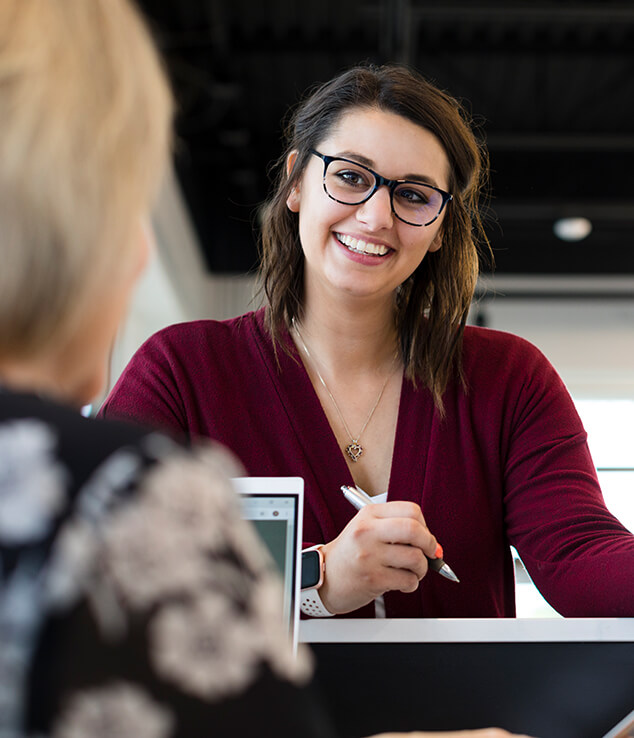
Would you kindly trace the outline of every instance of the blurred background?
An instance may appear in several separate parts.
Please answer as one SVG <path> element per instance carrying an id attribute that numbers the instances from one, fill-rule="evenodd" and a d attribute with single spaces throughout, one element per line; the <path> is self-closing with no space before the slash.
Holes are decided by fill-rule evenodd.
<path id="1" fill-rule="evenodd" d="M 164 54 L 178 101 L 177 152 L 154 216 L 157 250 L 113 355 L 113 382 L 135 349 L 151 333 L 169 323 L 204 317 L 223 319 L 256 307 L 253 272 L 257 265 L 257 208 L 268 192 L 270 166 L 278 158 L 285 116 L 307 89 L 351 65 L 362 62 L 405 62 L 464 102 L 490 150 L 492 196 L 486 223 L 495 259 L 495 270 L 485 263 L 470 322 L 521 334 L 541 348 L 562 375 L 584 418 L 597 467 L 625 472 L 625 483 L 609 470 L 604 484 L 608 501 L 634 529 L 634 440 L 634 2 L 621 0 L 533 0 L 529 2 L 435 0 L 139 0 Z"/>
<path id="2" fill-rule="evenodd" d="M 360 61 L 407 63 L 465 102 L 489 143 L 495 199 L 493 205 L 501 226 L 490 230 L 499 272 L 508 275 L 621 275 L 634 272 L 634 256 L 623 253 L 623 242 L 633 232 L 634 92 L 632 57 L 634 46 L 634 6 L 632 2 L 585 2 L 560 0 L 523 2 L 380 0 L 186 0 L 168 2 L 145 0 L 141 3 L 152 20 L 169 65 L 181 107 L 178 131 L 185 145 L 177 161 L 179 180 L 191 211 L 206 266 L 211 272 L 243 273 L 257 263 L 250 223 L 253 208 L 268 192 L 267 167 L 278 155 L 282 122 L 287 110 L 309 87 Z M 592 222 L 592 233 L 574 245 L 552 230 L 558 219 L 582 217 Z M 568 238 L 583 234 L 571 228 Z M 599 247 L 603 259 L 594 258 Z"/>

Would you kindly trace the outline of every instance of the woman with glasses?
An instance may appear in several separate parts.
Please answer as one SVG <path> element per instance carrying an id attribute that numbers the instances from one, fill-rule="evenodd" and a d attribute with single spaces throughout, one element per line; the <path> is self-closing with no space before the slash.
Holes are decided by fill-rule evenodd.
<path id="1" fill-rule="evenodd" d="M 542 354 L 521 338 L 465 325 L 478 274 L 478 244 L 485 242 L 477 201 L 486 175 L 486 155 L 459 103 L 413 72 L 397 66 L 359 67 L 345 72 L 317 89 L 299 106 L 289 126 L 275 189 L 262 214 L 262 277 L 266 308 L 227 322 L 203 321 L 167 328 L 139 349 L 103 408 L 106 415 L 136 418 L 190 436 L 209 436 L 229 445 L 253 475 L 299 475 L 306 487 L 305 540 L 326 573 L 305 593 L 304 611 L 311 615 L 347 614 L 357 617 L 494 617 L 515 615 L 512 545 L 516 547 L 539 589 L 557 610 L 566 616 L 634 615 L 634 537 L 605 509 L 583 428 L 561 380 Z M 444 551 L 450 578 L 436 575 Z"/>

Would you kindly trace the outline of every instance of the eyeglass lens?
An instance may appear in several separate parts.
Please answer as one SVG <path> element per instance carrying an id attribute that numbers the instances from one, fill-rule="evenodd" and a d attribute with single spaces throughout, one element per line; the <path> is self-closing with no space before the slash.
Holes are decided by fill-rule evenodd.
<path id="1" fill-rule="evenodd" d="M 377 180 L 370 171 L 347 161 L 335 159 L 329 162 L 325 175 L 324 182 L 327 194 L 339 202 L 352 205 L 361 203 L 372 193 Z M 421 183 L 408 182 L 395 186 L 392 195 L 392 206 L 396 215 L 401 219 L 412 224 L 424 225 L 431 221 L 438 215 L 443 203 L 443 198 L 440 192 Z"/>

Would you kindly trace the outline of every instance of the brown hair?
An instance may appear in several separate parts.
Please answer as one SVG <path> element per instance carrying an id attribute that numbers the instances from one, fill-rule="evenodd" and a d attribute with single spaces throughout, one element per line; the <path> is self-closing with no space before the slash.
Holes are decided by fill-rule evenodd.
<path id="1" fill-rule="evenodd" d="M 172 99 L 162 64 L 140 15 L 127 0 L 2 0 L 0 7 L 0 273 L 0 357 L 28 358 L 54 345 L 62 345 L 73 335 L 86 311 L 99 309 L 99 301 L 111 284 L 132 269 L 139 252 L 129 247 L 141 216 L 146 213 L 169 157 Z"/>
<path id="2" fill-rule="evenodd" d="M 488 157 L 482 144 L 476 139 L 468 115 L 459 102 L 430 83 L 417 73 L 403 66 L 356 66 L 314 90 L 296 109 L 285 131 L 285 150 L 277 163 L 278 173 L 274 192 L 262 210 L 261 265 L 261 284 L 267 299 L 267 323 L 274 340 L 278 342 L 281 326 L 289 327 L 293 318 L 302 318 L 304 259 L 299 239 L 298 216 L 287 208 L 286 202 L 292 188 L 300 180 L 310 156 L 309 149 L 318 147 L 344 113 L 354 108 L 373 107 L 397 114 L 432 132 L 443 146 L 450 165 L 449 190 L 453 196 L 441 226 L 442 248 L 426 255 L 421 264 L 399 289 L 396 302 L 396 321 L 406 376 L 413 381 L 421 381 L 433 394 L 437 406 L 442 412 L 442 395 L 454 369 L 461 376 L 460 348 L 466 319 L 475 288 L 479 266 L 478 245 L 487 243 L 479 210 L 479 198 L 488 174 Z M 297 151 L 297 158 L 290 176 L 286 173 L 286 160 L 291 151 Z"/>

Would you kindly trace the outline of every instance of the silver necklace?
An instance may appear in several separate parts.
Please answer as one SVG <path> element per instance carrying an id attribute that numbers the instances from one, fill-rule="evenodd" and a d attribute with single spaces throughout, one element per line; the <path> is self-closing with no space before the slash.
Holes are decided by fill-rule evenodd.
<path id="1" fill-rule="evenodd" d="M 349 444 L 343 448 L 345 452 L 352 462 L 357 462 L 364 452 L 364 448 L 360 445 L 360 438 L 368 425 L 375 411 L 379 404 L 388 382 L 392 374 L 391 369 L 388 374 L 360 432 L 355 437 L 350 430 L 345 420 L 333 395 L 329 389 L 318 367 L 316 362 L 311 355 L 305 342 L 300 333 L 294 317 L 292 323 L 293 328 L 309 361 L 313 366 L 320 382 L 323 386 L 330 399 L 347 434 L 351 440 Z M 392 368 L 396 360 L 396 354 L 390 368 Z"/>

